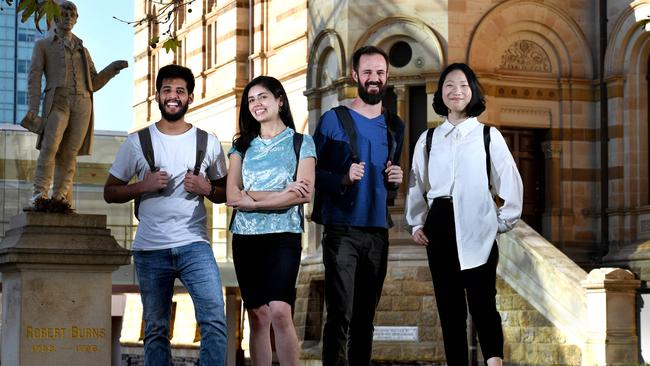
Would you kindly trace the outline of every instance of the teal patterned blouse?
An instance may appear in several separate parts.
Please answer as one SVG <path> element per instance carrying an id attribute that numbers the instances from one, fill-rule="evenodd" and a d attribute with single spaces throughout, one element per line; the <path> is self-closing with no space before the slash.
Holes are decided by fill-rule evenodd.
<path id="1" fill-rule="evenodd" d="M 282 132 L 270 139 L 263 139 L 258 136 L 251 143 L 243 159 L 242 172 L 243 190 L 248 191 L 282 191 L 292 182 L 297 165 L 293 145 L 294 129 L 287 128 Z M 297 205 L 288 209 L 268 211 L 238 211 L 231 227 L 232 233 L 237 234 L 251 235 L 286 232 L 297 233 L 302 233 L 301 223 L 302 219 Z M 300 160 L 310 157 L 316 157 L 315 145 L 311 136 L 305 134 L 303 140 L 300 152 Z M 233 145 L 228 154 L 242 155 Z"/>

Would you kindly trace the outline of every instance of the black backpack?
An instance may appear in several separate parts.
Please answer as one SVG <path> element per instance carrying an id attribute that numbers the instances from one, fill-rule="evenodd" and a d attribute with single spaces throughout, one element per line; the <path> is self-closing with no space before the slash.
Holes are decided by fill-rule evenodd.
<path id="1" fill-rule="evenodd" d="M 398 116 L 386 108 L 383 113 L 387 128 L 388 156 L 386 161 L 390 160 L 395 165 L 399 165 L 401 154 L 401 149 L 403 141 L 403 135 L 399 142 L 395 136 L 395 132 L 399 123 L 403 123 Z M 342 127 L 350 143 L 351 159 L 354 164 L 359 162 L 357 135 L 354 121 L 351 116 L 349 110 L 346 106 L 338 106 L 333 108 Z M 323 199 L 317 189 L 314 201 L 312 212 L 312 220 L 320 224 L 321 220 L 320 213 Z M 392 187 L 385 181 L 387 193 L 386 202 L 387 206 L 393 206 L 397 192 L 397 188 Z M 387 225 L 392 228 L 393 223 L 389 212 L 387 208 L 386 212 L 387 216 Z"/>
<path id="2" fill-rule="evenodd" d="M 483 133 L 484 143 L 484 147 L 486 154 L 486 168 L 488 180 L 488 187 L 491 193 L 492 190 L 491 179 L 491 171 L 490 144 L 490 126 L 484 124 Z M 434 127 L 427 130 L 426 141 L 426 147 L 425 164 L 428 170 L 428 159 L 430 154 L 433 134 L 435 127 Z M 426 191 L 425 193 L 425 199 L 426 197 Z"/>
<path id="3" fill-rule="evenodd" d="M 347 106 L 336 106 L 334 110 L 350 142 L 351 156 L 353 163 L 359 163 L 358 151 L 357 134 L 354 122 Z M 383 114 L 387 126 L 388 158 L 394 165 L 399 165 L 401 154 L 401 143 L 396 140 L 395 133 L 397 120 L 401 121 L 398 116 L 385 108 Z M 397 194 L 397 189 L 393 189 L 387 185 L 387 206 L 393 206 L 395 198 Z"/>
<path id="4" fill-rule="evenodd" d="M 155 166 L 155 158 L 149 127 L 147 127 L 138 131 L 138 135 L 141 147 L 144 157 L 148 164 L 151 172 L 157 172 L 160 168 Z M 196 139 L 197 137 L 196 150 L 196 156 L 195 165 L 193 171 L 194 176 L 200 173 L 201 166 L 206 154 L 208 137 L 207 131 L 197 128 Z M 139 207 L 142 195 L 135 198 L 134 211 L 135 217 L 139 219 Z"/>
<path id="5" fill-rule="evenodd" d="M 300 153 L 303 140 L 303 134 L 294 131 L 293 140 L 293 148 L 296 159 L 296 168 L 293 177 L 294 182 L 297 178 L 298 167 L 300 160 Z M 304 229 L 304 221 L 303 206 L 302 204 L 297 207 L 299 207 L 299 211 L 301 218 L 301 229 L 305 230 Z M 231 219 L 229 225 L 229 229 L 233 229 L 232 228 L 237 211 L 235 208 L 232 213 Z M 242 168 L 243 166 L 243 160 L 246 152 L 244 151 L 242 154 Z"/>

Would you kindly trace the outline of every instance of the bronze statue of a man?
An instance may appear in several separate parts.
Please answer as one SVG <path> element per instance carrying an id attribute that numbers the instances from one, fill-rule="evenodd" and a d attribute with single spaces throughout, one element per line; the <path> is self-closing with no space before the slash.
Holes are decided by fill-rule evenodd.
<path id="1" fill-rule="evenodd" d="M 114 61 L 98 73 L 87 50 L 80 39 L 71 32 L 77 21 L 78 13 L 75 4 L 69 1 L 60 2 L 60 16 L 55 20 L 56 28 L 50 35 L 36 42 L 33 51 L 28 83 L 29 111 L 20 124 L 39 135 L 36 148 L 40 150 L 37 161 L 34 182 L 34 190 L 31 202 L 36 210 L 51 210 L 47 207 L 64 207 L 63 212 L 70 209 L 73 176 L 75 172 L 77 155 L 90 155 L 93 141 L 93 93 L 101 88 L 122 69 L 128 66 L 127 60 Z M 41 93 L 41 80 L 44 73 L 46 81 L 42 111 L 42 118 L 38 116 Z M 53 184 L 51 197 L 49 190 L 53 177 Z"/>

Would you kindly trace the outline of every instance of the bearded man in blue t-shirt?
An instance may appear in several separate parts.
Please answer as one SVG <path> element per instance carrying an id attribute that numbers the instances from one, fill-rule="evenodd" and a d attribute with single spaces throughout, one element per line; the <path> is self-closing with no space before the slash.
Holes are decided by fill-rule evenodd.
<path id="1" fill-rule="evenodd" d="M 316 195 L 312 220 L 324 225 L 323 248 L 323 260 L 325 267 L 325 292 L 327 315 L 323 338 L 323 365 L 370 365 L 373 331 L 373 320 L 386 275 L 388 251 L 388 229 L 391 225 L 387 202 L 391 201 L 403 177 L 399 162 L 405 124 L 396 116 L 382 107 L 388 75 L 388 59 L 384 50 L 371 46 L 365 46 L 354 52 L 352 76 L 358 86 L 358 95 L 347 108 L 327 111 L 321 118 L 313 136 L 318 158 L 316 166 Z"/>

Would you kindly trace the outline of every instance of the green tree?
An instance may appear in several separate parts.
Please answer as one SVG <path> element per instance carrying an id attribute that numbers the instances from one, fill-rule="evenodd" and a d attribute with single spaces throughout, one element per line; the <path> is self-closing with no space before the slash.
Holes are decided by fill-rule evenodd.
<path id="1" fill-rule="evenodd" d="M 36 28 L 41 32 L 40 24 L 44 16 L 49 25 L 60 12 L 58 5 L 52 0 L 19 0 L 17 13 L 22 13 L 21 18 L 21 22 L 26 22 L 32 16 Z M 14 1 L 15 0 L 3 0 L 8 6 L 12 6 Z"/>
<path id="2" fill-rule="evenodd" d="M 113 17 L 117 20 L 130 25 L 139 25 L 147 23 L 151 26 L 155 24 L 161 24 L 168 27 L 162 34 L 166 37 L 161 46 L 168 52 L 177 49 L 179 43 L 174 26 L 177 15 L 180 11 L 185 11 L 185 7 L 191 5 L 195 0 L 168 0 L 168 2 L 161 0 L 148 0 L 157 3 L 160 7 L 157 14 L 149 14 L 140 19 L 129 21 Z M 42 19 L 46 19 L 47 24 L 51 24 L 60 13 L 59 7 L 54 0 L 19 0 L 18 5 L 17 13 L 21 15 L 21 21 L 26 22 L 32 17 L 36 28 L 41 32 L 40 24 Z M 160 42 L 159 37 L 155 34 L 149 42 L 151 48 L 156 48 Z M 3 10 L 2 3 L 12 7 L 14 0 L 0 0 L 0 10 Z M 191 7 L 186 10 L 191 13 Z"/>

